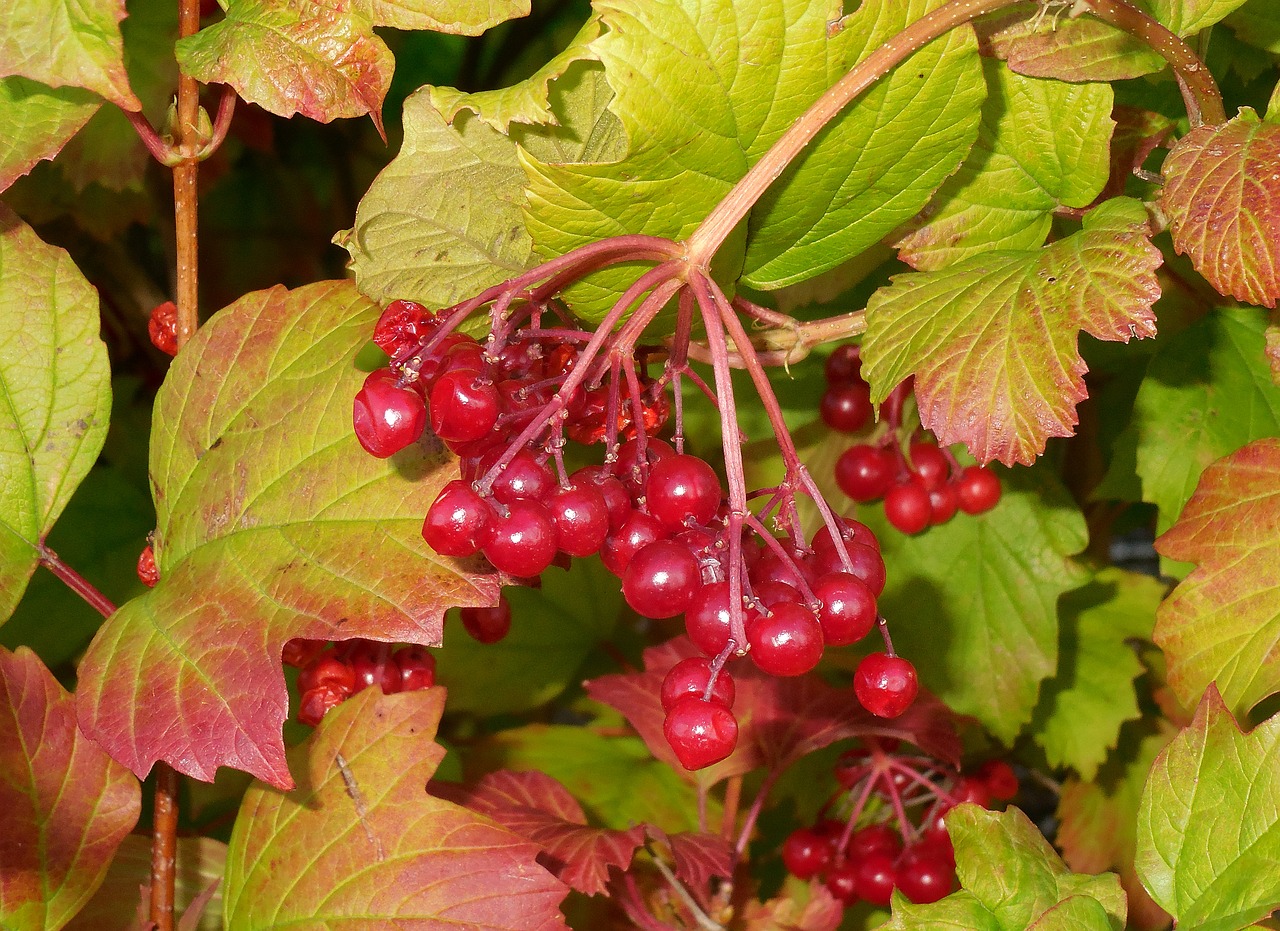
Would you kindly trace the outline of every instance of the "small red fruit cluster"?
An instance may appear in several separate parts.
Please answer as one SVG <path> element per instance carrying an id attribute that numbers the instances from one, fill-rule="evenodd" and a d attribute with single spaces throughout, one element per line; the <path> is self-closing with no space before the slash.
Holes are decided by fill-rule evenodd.
<path id="1" fill-rule="evenodd" d="M 413 645 L 395 648 L 390 644 L 360 639 L 348 640 L 331 646 L 324 641 L 294 639 L 285 644 L 282 657 L 285 664 L 299 668 L 298 689 L 301 697 L 297 715 L 301 723 L 316 727 L 328 711 L 352 695 L 370 686 L 378 685 L 385 695 L 430 688 L 435 682 L 436 659 L 424 647 Z"/>
<path id="2" fill-rule="evenodd" d="M 177 330 L 176 307 L 175 303 L 171 301 L 166 301 L 152 308 L 148 322 L 148 334 L 153 345 L 161 351 L 170 356 L 175 356 L 177 352 Z"/>
<path id="3" fill-rule="evenodd" d="M 839 758 L 835 771 L 842 788 L 823 810 L 852 802 L 847 819 L 822 816 L 814 826 L 797 829 L 786 839 L 781 852 L 787 870 L 802 880 L 820 876 L 834 896 L 847 907 L 861 900 L 883 907 L 889 905 L 894 888 L 915 904 L 934 902 L 956 890 L 955 856 L 942 816 L 961 802 L 974 802 L 984 807 L 1013 799 L 1019 788 L 1017 776 L 1005 761 L 989 760 L 970 775 L 961 775 L 924 756 L 897 753 L 897 741 L 870 741 L 867 748 L 849 751 Z M 888 821 L 862 817 L 865 812 L 892 812 Z"/>

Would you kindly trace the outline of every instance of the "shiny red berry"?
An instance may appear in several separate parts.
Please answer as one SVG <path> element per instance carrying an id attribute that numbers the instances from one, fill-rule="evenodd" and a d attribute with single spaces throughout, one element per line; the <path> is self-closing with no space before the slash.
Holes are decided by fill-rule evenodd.
<path id="1" fill-rule="evenodd" d="M 720 672 L 709 695 L 705 694 L 710 680 L 710 661 L 707 657 L 699 656 L 683 659 L 669 670 L 662 683 L 660 697 L 664 711 L 669 711 L 679 699 L 687 695 L 694 695 L 731 709 L 736 693 L 735 681 L 727 672 Z"/>
<path id="2" fill-rule="evenodd" d="M 398 386 L 396 375 L 387 369 L 381 369 L 369 374 L 355 398 L 353 408 L 353 425 L 358 440 L 366 451 L 378 458 L 386 458 L 415 442 L 422 435 L 427 419 L 425 406 L 421 396 L 411 389 Z"/>
<path id="3" fill-rule="evenodd" d="M 1001 485 L 999 479 L 992 470 L 984 466 L 970 465 L 963 470 L 957 484 L 957 496 L 960 509 L 971 515 L 982 513 L 995 507 L 1001 496 Z"/>
<path id="4" fill-rule="evenodd" d="M 885 653 L 872 653 L 861 660 L 854 674 L 854 691 L 862 706 L 874 715 L 884 718 L 894 718 L 904 713 L 914 700 L 918 691 L 918 680 L 915 669 L 910 662 L 898 656 L 892 656 Z"/>
<path id="5" fill-rule="evenodd" d="M 483 644 L 497 643 L 506 637 L 510 630 L 512 622 L 512 612 L 510 604 L 502 594 L 497 605 L 489 607 L 473 607 L 461 608 L 459 612 L 464 628 L 472 638 Z"/>
<path id="6" fill-rule="evenodd" d="M 689 695 L 678 700 L 667 713 L 664 723 L 664 735 L 685 770 L 698 770 L 722 761 L 732 753 L 736 745 L 738 733 L 737 721 L 731 711 L 716 703 L 705 701 L 696 696 Z"/>

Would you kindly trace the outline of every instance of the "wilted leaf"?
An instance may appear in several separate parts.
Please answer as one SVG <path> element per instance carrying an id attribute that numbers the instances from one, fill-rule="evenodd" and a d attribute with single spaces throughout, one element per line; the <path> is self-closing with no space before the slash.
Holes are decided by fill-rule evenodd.
<path id="1" fill-rule="evenodd" d="M 222 20 L 177 43 L 175 51 L 183 72 L 203 83 L 226 83 L 246 100 L 280 116 L 289 117 L 297 113 L 325 123 L 337 118 L 369 115 L 382 132 L 381 106 L 390 84 L 395 61 L 388 47 L 373 33 L 370 19 L 344 2 L 330 4 L 309 0 L 231 0 Z"/>
<path id="2" fill-rule="evenodd" d="M 871 383 L 873 400 L 879 404 L 897 384 L 913 374 L 922 423 L 945 445 L 963 441 L 978 460 L 1030 464 L 1042 451 L 1049 436 L 1070 436 L 1077 421 L 1076 404 L 1087 396 L 1082 376 L 1087 369 L 1076 348 L 1081 330 L 1100 339 L 1122 341 L 1156 333 L 1151 305 L 1161 294 L 1154 272 L 1163 259 L 1148 239 L 1146 211 L 1137 201 L 1115 198 L 1089 212 L 1082 231 L 1035 251 L 998 251 L 968 259 L 940 271 L 899 275 L 867 303 L 867 332 L 863 343 L 864 375 Z"/>
<path id="3" fill-rule="evenodd" d="M 123 607 L 100 631 L 80 667 L 80 725 L 134 771 L 144 775 L 158 758 L 189 774 L 209 781 L 218 766 L 233 766 L 280 786 L 290 785 L 280 734 L 288 703 L 279 653 L 292 637 L 326 640 L 359 637 L 435 645 L 440 642 L 442 613 L 451 605 L 494 604 L 500 579 L 489 569 L 438 557 L 422 542 L 422 516 L 438 488 L 456 474 L 452 460 L 430 435 L 389 460 L 375 460 L 360 449 L 351 426 L 352 399 L 364 377 L 351 361 L 370 333 L 379 311 L 347 282 L 324 282 L 289 291 L 279 287 L 245 296 L 206 324 L 176 359 L 156 400 L 150 467 L 157 509 L 156 555 L 161 584 Z"/>
<path id="4" fill-rule="evenodd" d="M 1122 722 L 1140 716 L 1133 680 L 1144 670 L 1128 638 L 1150 639 L 1157 609 L 1167 587 L 1155 579 L 1109 567 L 1099 572 L 1089 584 L 1066 594 L 1060 600 L 1061 645 L 1057 675 L 1043 683 L 1032 729 L 1035 739 L 1044 749 L 1048 760 L 1054 767 L 1071 766 L 1088 781 L 1116 743 Z"/>
<path id="5" fill-rule="evenodd" d="M 498 24 L 513 18 L 528 16 L 530 9 L 529 0 L 352 0 L 352 7 L 361 12 L 376 25 L 408 30 L 428 30 L 453 34 L 475 36 Z"/>
<path id="6" fill-rule="evenodd" d="M 1221 126 L 1199 126 L 1176 143 L 1161 168 L 1166 179 L 1161 195 L 1161 206 L 1168 217 L 1176 250 L 1190 256 L 1197 270 L 1222 294 L 1274 308 L 1280 287 L 1280 124 L 1260 121 L 1252 110 L 1244 107 L 1238 116 Z"/>
<path id="7" fill-rule="evenodd" d="M 941 185 L 923 223 L 898 243 L 901 258 L 917 269 L 935 269 L 997 249 L 1035 249 L 1042 246 L 1051 226 L 1054 210 L 1060 206 L 1085 207 L 1099 194 L 1108 178 L 1110 137 L 1115 124 L 1111 118 L 1113 94 L 1108 84 L 1075 85 L 1018 76 L 996 62 L 985 60 L 984 67 L 989 90 L 977 141 L 959 171 Z"/>
<path id="8" fill-rule="evenodd" d="M 1157 550 L 1167 558 L 1198 563 L 1196 567 L 1159 608 L 1154 638 L 1168 657 L 1170 686 L 1189 707 L 1212 681 L 1228 706 L 1240 715 L 1280 688 L 1280 482 L 1280 439 L 1257 440 L 1206 469 L 1177 523 L 1157 540 Z"/>
<path id="9" fill-rule="evenodd" d="M 0 124 L 6 128 L 0 140 L 0 191 L 4 190 L 41 160 L 53 158 L 101 106 L 101 101 L 91 92 L 77 88 L 54 89 L 22 77 L 11 77 L 0 80 Z"/>
<path id="10" fill-rule="evenodd" d="M 73 698 L 63 690 L 33 652 L 21 647 L 16 654 L 0 648 L 0 926 L 28 931 L 57 931 L 77 913 L 102 881 L 118 845 L 135 824 L 141 807 L 138 781 L 77 730 Z"/>
<path id="11" fill-rule="evenodd" d="M 1205 931 L 1229 931 L 1262 919 L 1280 905 L 1280 874 L 1273 867 L 1280 859 L 1280 723 L 1276 716 L 1244 735 L 1215 688 L 1211 685 L 1200 702 L 1194 721 L 1156 759 L 1142 797 L 1138 821 L 1137 871 L 1156 902 L 1172 914 L 1178 925 Z"/>
<path id="12" fill-rule="evenodd" d="M 38 548 L 102 448 L 108 424 L 111 394 L 106 347 L 99 336 L 98 296 L 63 250 L 47 245 L 8 208 L 0 204 L 0 393 L 6 401 L 0 411 L 0 472 L 4 477 L 0 498 L 0 623 L 11 615 L 39 561 Z"/>
<path id="13" fill-rule="evenodd" d="M 447 927 L 519 931 L 566 929 L 558 906 L 567 888 L 534 862 L 539 847 L 472 811 L 426 793 L 425 786 L 445 752 L 433 739 L 446 697 L 443 688 L 385 696 L 378 689 L 366 689 L 329 713 L 313 735 L 289 754 L 300 785 L 290 793 L 257 784 L 245 795 L 228 851 L 224 898 L 227 929 L 235 931 L 292 927 L 306 922 L 320 928 L 356 923 L 418 931 Z"/>
<path id="14" fill-rule="evenodd" d="M 126 17 L 125 0 L 11 0 L 0 6 L 0 77 L 22 76 L 55 88 L 78 87 L 92 91 L 126 110 L 139 111 L 141 104 L 130 88 L 123 61 L 123 45 L 119 24 Z"/>
<path id="15" fill-rule="evenodd" d="M 954 846 L 961 890 L 930 905 L 911 905 L 900 892 L 894 891 L 893 920 L 882 927 L 896 931 L 950 928 L 981 929 L 985 931 L 1023 931 L 1030 928 L 1087 931 L 1121 931 L 1125 926 L 1126 907 L 1124 893 L 1115 874 L 1096 876 L 1071 873 L 1053 849 L 1023 812 L 1014 806 L 1003 812 L 990 812 L 968 802 L 954 809 L 945 819 Z"/>
<path id="16" fill-rule="evenodd" d="M 140 896 L 140 888 L 150 882 L 151 860 L 151 840 L 148 836 L 130 835 L 122 842 L 99 890 L 67 927 L 65 931 L 136 931 L 135 916 Z M 175 872 L 175 914 L 183 916 L 197 897 L 217 882 L 217 887 L 201 911 L 200 920 L 191 926 L 191 931 L 222 931 L 222 881 L 226 857 L 226 845 L 220 841 L 205 837 L 178 837 Z"/>

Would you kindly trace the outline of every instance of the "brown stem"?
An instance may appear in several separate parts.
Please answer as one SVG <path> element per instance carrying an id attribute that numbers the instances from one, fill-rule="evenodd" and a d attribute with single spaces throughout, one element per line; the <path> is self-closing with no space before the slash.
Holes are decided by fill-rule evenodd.
<path id="1" fill-rule="evenodd" d="M 150 917 L 155 926 L 155 931 L 174 931 L 174 901 L 178 806 L 179 776 L 175 770 L 164 762 L 158 762 L 155 769 L 156 777 L 151 857 L 151 900 Z"/>
<path id="2" fill-rule="evenodd" d="M 721 834 L 727 840 L 732 839 L 736 828 L 738 809 L 740 804 L 743 778 L 742 774 L 736 774 L 727 780 L 721 828 Z"/>
<path id="3" fill-rule="evenodd" d="M 198 263 L 197 248 L 199 125 L 199 84 L 194 78 L 179 72 L 177 95 L 177 117 L 174 129 L 174 149 L 183 159 L 173 168 L 176 244 L 176 342 L 179 349 L 191 338 L 198 326 Z M 199 30 L 200 21 L 199 0 L 179 0 L 179 37 L 183 38 L 193 35 Z"/>
<path id="4" fill-rule="evenodd" d="M 40 562 L 73 591 L 105 618 L 110 616 L 116 611 L 116 606 L 94 586 L 68 565 L 53 551 L 42 543 L 38 548 Z"/>

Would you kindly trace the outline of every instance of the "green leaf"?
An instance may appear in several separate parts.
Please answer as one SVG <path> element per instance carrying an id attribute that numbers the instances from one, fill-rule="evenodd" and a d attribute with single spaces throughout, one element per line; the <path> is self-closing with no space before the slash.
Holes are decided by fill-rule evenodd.
<path id="1" fill-rule="evenodd" d="M 1190 256 L 1196 268 L 1221 294 L 1273 308 L 1280 293 L 1280 246 L 1275 235 L 1280 216 L 1280 124 L 1260 121 L 1254 111 L 1243 107 L 1239 116 L 1220 126 L 1199 126 L 1180 139 L 1167 156 L 1161 169 L 1166 179 L 1159 203 L 1169 219 L 1175 249 Z"/>
<path id="2" fill-rule="evenodd" d="M 138 781 L 77 730 L 74 702 L 32 652 L 22 647 L 14 654 L 0 648 L 0 927 L 36 931 L 57 931 L 75 915 L 102 881 L 116 848 L 138 819 L 141 799 Z"/>
<path id="3" fill-rule="evenodd" d="M 530 11 L 529 0 L 352 0 L 352 7 L 363 14 L 376 25 L 408 30 L 428 30 L 460 35 L 475 36 L 498 24 L 513 18 L 527 16 Z"/>
<path id="4" fill-rule="evenodd" d="M 1243 5 L 1246 0 L 1147 0 L 1146 4 L 1152 16 L 1178 36 L 1188 36 L 1199 32 L 1213 25 Z"/>
<path id="5" fill-rule="evenodd" d="M 390 84 L 394 61 L 389 48 L 373 32 L 371 19 L 341 4 L 330 5 L 311 0 L 230 0 L 224 19 L 177 43 L 175 51 L 183 72 L 203 83 L 226 83 L 246 100 L 285 118 L 298 113 L 321 122 L 368 114 L 382 133 L 381 106 Z"/>
<path id="6" fill-rule="evenodd" d="M 6 189 L 18 178 L 26 174 L 41 160 L 53 158 L 101 106 L 101 101 L 92 92 L 77 88 L 54 89 L 22 77 L 11 77 L 0 80 L 0 124 L 6 128 L 0 140 L 0 191 Z"/>
<path id="7" fill-rule="evenodd" d="M 293 637 L 336 641 L 355 637 L 438 645 L 444 609 L 454 605 L 493 604 L 500 580 L 487 566 L 437 557 L 421 539 L 422 515 L 438 489 L 456 475 L 452 459 L 430 434 L 389 460 L 375 460 L 360 448 L 351 426 L 352 399 L 365 375 L 351 364 L 370 333 L 379 311 L 347 282 L 322 282 L 290 292 L 281 287 L 247 295 L 209 320 L 176 359 L 156 400 L 150 467 L 157 509 L 156 555 L 160 585 L 122 607 L 99 632 L 79 668 L 80 726 L 140 775 L 159 758 L 200 779 L 211 780 L 218 766 L 233 766 L 280 785 L 290 784 L 280 732 L 288 707 L 280 650 Z"/>
<path id="8" fill-rule="evenodd" d="M 1010 743 L 1031 716 L 1042 680 L 1057 668 L 1058 632 L 1057 600 L 1062 593 L 1087 581 L 1084 573 L 1070 557 L 1086 545 L 1084 520 L 1061 486 L 1041 470 L 1017 470 L 999 473 L 1004 490 L 998 507 L 980 516 L 962 515 L 911 538 L 887 527 L 880 508 L 859 515 L 875 524 L 890 571 L 887 586 L 878 605 L 890 623 L 895 648 L 917 666 L 921 681 L 957 713 L 974 715 L 1000 739 Z"/>
<path id="9" fill-rule="evenodd" d="M 983 60 L 989 90 L 977 141 L 959 171 L 944 183 L 936 195 L 927 220 L 898 243 L 902 259 L 918 269 L 934 269 L 997 249 L 1035 249 L 1042 246 L 1051 226 L 1054 209 L 1063 206 L 1085 208 L 1099 194 L 1108 179 L 1113 95 L 1109 84 L 1069 84 L 1019 76 L 995 60 Z"/>
<path id="10" fill-rule="evenodd" d="M 1275 800 L 1280 797 L 1280 717 L 1273 717 L 1245 735 L 1212 685 L 1199 703 L 1194 720 L 1157 758 L 1142 796 L 1138 822 L 1137 870 L 1153 899 L 1174 916 L 1177 925 L 1204 931 L 1232 931 L 1268 916 L 1280 903 L 1280 874 L 1273 867 L 1280 858 L 1280 813 Z"/>
<path id="11" fill-rule="evenodd" d="M 1144 668 L 1127 640 L 1131 638 L 1150 639 L 1158 607 L 1167 587 L 1153 578 L 1106 567 L 1088 585 L 1064 595 L 1060 602 L 1061 636 L 1058 673 L 1043 684 L 1032 727 L 1035 740 L 1044 748 L 1049 763 L 1056 767 L 1069 766 L 1091 780 L 1110 749 L 1116 745 L 1122 722 L 1140 717 L 1133 682 Z"/>
<path id="12" fill-rule="evenodd" d="M 511 587 L 504 592 L 512 607 L 512 631 L 497 644 L 479 644 L 458 626 L 448 630 L 444 648 L 437 652 L 437 681 L 449 687 L 449 709 L 475 712 L 487 715 L 527 710 L 551 700 L 580 679 L 579 670 L 590 651 L 613 632 L 622 603 L 618 581 L 598 560 L 575 560 L 569 572 L 553 568 L 543 574 L 540 588 Z"/>
<path id="13" fill-rule="evenodd" d="M 888 931 L 954 928 L 1013 931 L 1028 929 L 1076 929 L 1080 931 L 1119 931 L 1125 927 L 1126 908 L 1124 894 L 1116 875 L 1091 876 L 1071 873 L 1027 816 L 1014 806 L 1003 812 L 989 812 L 969 802 L 952 810 L 945 819 L 954 848 L 961 890 L 933 904 L 912 906 L 899 891 L 893 894 L 893 919 L 882 927 Z"/>
<path id="14" fill-rule="evenodd" d="M 1265 49 L 1275 54 L 1280 54 L 1280 11 L 1268 0 L 1250 0 L 1227 18 L 1227 25 L 1231 26 L 1239 39 L 1257 47 Z"/>
<path id="15" fill-rule="evenodd" d="M 45 244 L 9 209 L 0 204 L 0 437 L 0 473 L 5 477 L 0 496 L 0 623 L 11 615 L 39 561 L 39 546 L 97 457 L 106 434 L 111 401 L 109 369 L 105 345 L 99 337 L 98 296 L 63 250 Z"/>
<path id="16" fill-rule="evenodd" d="M 92 91 L 125 110 L 138 111 L 142 105 L 130 88 L 123 60 L 123 44 L 119 23 L 126 17 L 125 0 L 12 0 L 0 6 L 0 77 L 22 76 L 55 88 L 78 87 Z"/>
<path id="17" fill-rule="evenodd" d="M 1072 19 L 1050 13 L 1028 16 L 1026 11 L 1018 11 L 976 26 L 985 52 L 1006 61 L 1012 71 L 1030 77 L 1048 78 L 1071 82 L 1090 81 L 1106 82 L 1134 78 L 1161 71 L 1166 65 L 1164 58 L 1140 40 L 1108 24 L 1088 16 Z"/>
<path id="18" fill-rule="evenodd" d="M 443 688 L 388 695 L 368 688 L 329 712 L 311 738 L 290 752 L 292 767 L 299 775 L 299 787 L 289 794 L 257 784 L 246 793 L 228 849 L 224 895 L 226 931 L 252 931 L 305 925 L 437 928 L 481 928 L 497 931 L 550 931 L 567 928 L 557 907 L 568 889 L 533 860 L 541 848 L 467 808 L 428 795 L 425 786 L 446 751 L 433 740 L 445 700 Z"/>
<path id="19" fill-rule="evenodd" d="M 1085 216 L 1083 230 L 1037 251 L 991 251 L 936 271 L 895 276 L 891 285 L 878 291 L 866 306 L 867 332 L 863 342 L 863 375 L 872 385 L 872 400 L 879 404 L 902 381 L 913 374 L 922 423 L 946 445 L 963 441 L 977 460 L 1029 464 L 1042 452 L 1049 436 L 1070 436 L 1077 421 L 1076 404 L 1087 396 L 1083 376 L 1087 368 L 1076 347 L 1081 330 L 1100 339 L 1119 341 L 1155 334 L 1155 319 L 1150 306 L 1161 293 L 1154 273 L 1162 259 L 1148 238 L 1146 212 L 1137 201 L 1121 198 L 1105 202 Z"/>
<path id="20" fill-rule="evenodd" d="M 100 887 L 81 911 L 66 927 L 66 931 L 135 931 L 141 887 L 151 882 L 151 842 L 148 836 L 129 835 L 122 842 Z M 226 861 L 226 844 L 206 837 L 178 837 L 175 870 L 175 914 L 182 916 L 198 896 L 214 885 L 219 885 L 204 905 L 198 923 L 181 925 L 182 931 L 222 931 L 222 892 L 220 887 Z"/>
<path id="21" fill-rule="evenodd" d="M 470 750 L 464 764 L 470 782 L 482 773 L 502 769 L 543 772 L 562 782 L 587 811 L 592 822 L 623 831 L 638 823 L 658 824 L 669 833 L 698 830 L 696 790 L 693 783 L 684 781 L 671 767 L 654 759 L 640 738 L 628 736 L 606 736 L 589 727 L 536 724 L 500 732 L 486 739 Z"/>
<path id="22" fill-rule="evenodd" d="M 1275 661 L 1276 644 L 1280 639 L 1280 490 L 1275 479 L 1280 472 L 1280 439 L 1257 440 L 1207 468 L 1176 524 L 1157 540 L 1157 550 L 1166 557 L 1198 564 L 1160 607 L 1154 637 L 1169 659 L 1169 684 L 1188 708 L 1212 681 L 1228 706 L 1241 715 L 1264 698 L 1280 690 L 1280 670 Z"/>
<path id="23" fill-rule="evenodd" d="M 1174 523 L 1206 466 L 1253 440 L 1280 434 L 1280 387 L 1271 381 L 1264 355 L 1264 314 L 1248 308 L 1221 308 L 1167 341 L 1152 359 L 1136 399 L 1131 430 L 1137 441 L 1137 469 L 1142 481 L 1142 500 L 1158 506 L 1157 532 L 1162 533 Z"/>

